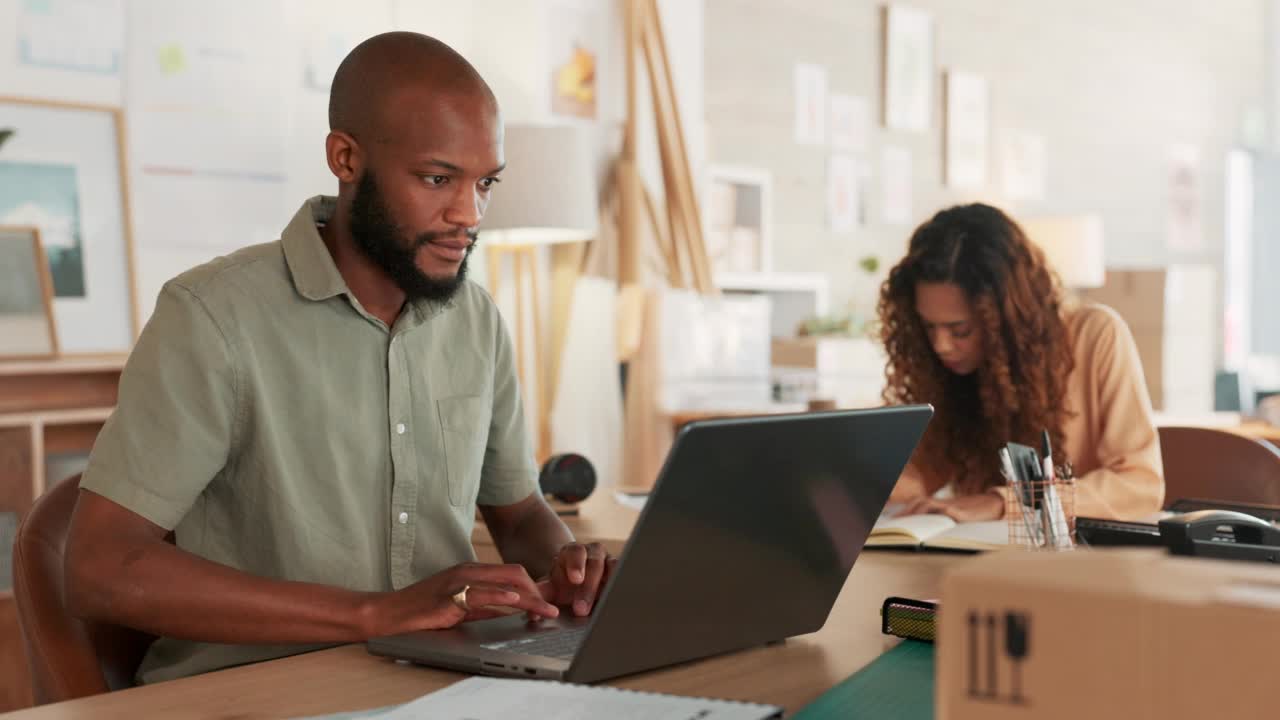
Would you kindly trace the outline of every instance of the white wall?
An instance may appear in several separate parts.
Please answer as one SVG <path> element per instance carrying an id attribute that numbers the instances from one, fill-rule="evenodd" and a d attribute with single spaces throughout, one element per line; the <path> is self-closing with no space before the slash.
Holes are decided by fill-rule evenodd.
<path id="1" fill-rule="evenodd" d="M 474 63 L 497 92 L 507 123 L 564 122 L 551 115 L 548 96 L 549 74 L 547 35 L 551 9 L 560 6 L 593 11 L 598 18 L 600 48 L 597 119 L 583 126 L 597 136 L 601 172 L 617 148 L 625 112 L 621 0 L 492 0 L 483 4 L 422 0 L 368 0 L 358 3 L 335 0 L 272 0 L 283 18 L 274 55 L 283 58 L 284 67 L 257 67 L 243 81 L 262 83 L 271 74 L 284 74 L 284 93 L 267 106 L 235 108 L 245 116 L 278 120 L 285 127 L 281 187 L 262 187 L 278 199 L 256 226 L 264 229 L 248 237 L 231 218 L 242 211 L 234 200 L 208 195 L 186 198 L 181 202 L 149 192 L 136 159 L 130 161 L 136 259 L 134 282 L 145 319 L 163 282 L 184 269 L 244 245 L 273 238 L 307 196 L 334 192 L 335 184 L 324 162 L 323 144 L 327 126 L 327 94 L 300 82 L 308 43 L 327 33 L 341 33 L 352 44 L 372 34 L 396 28 L 427 33 L 447 42 Z M 120 19 L 124 56 L 119 74 L 103 75 L 29 67 L 17 63 L 16 32 L 0 32 L 0 94 L 124 107 L 126 122 L 140 110 L 128 104 L 127 79 L 142 64 L 153 63 L 152 49 L 130 44 L 130 24 L 148 20 L 158 0 L 108 0 L 104 5 Z M 661 0 L 680 103 L 684 108 L 691 155 L 695 168 L 703 165 L 705 143 L 702 122 L 702 0 Z M 272 4 L 254 0 L 231 0 L 215 3 L 189 1 L 184 17 L 195 28 L 227 24 L 230 17 L 273 17 Z M 642 169 L 656 189 L 661 186 L 656 144 L 650 131 L 642 134 Z M 196 220 L 201 235 L 215 240 L 188 244 L 174 229 L 185 213 Z M 0 27 L 11 28 L 18 22 L 23 0 L 0 0 Z M 483 259 L 477 254 L 473 278 L 484 279 Z M 219 98 L 205 99 L 214 106 Z"/>
<path id="2" fill-rule="evenodd" d="M 857 259 L 875 253 L 887 265 L 899 259 L 913 226 L 944 206 L 973 197 L 1000 200 L 995 150 L 1004 131 L 1021 128 L 1042 134 L 1047 144 L 1047 189 L 1043 201 L 1004 203 L 1020 214 L 1100 211 L 1105 221 L 1108 263 L 1115 267 L 1149 267 L 1181 262 L 1222 263 L 1225 167 L 1227 150 L 1256 133 L 1248 128 L 1267 112 L 1267 8 L 1275 0 L 1232 0 L 1223 4 L 1184 0 L 1088 0 L 1066 3 L 1049 0 L 914 0 L 909 4 L 929 11 L 934 18 L 936 78 L 931 127 L 927 133 L 891 132 L 880 127 L 881 64 L 880 10 L 884 3 L 872 0 L 706 0 L 707 110 L 712 138 L 709 154 L 712 162 L 765 167 L 774 177 L 774 267 L 780 271 L 825 271 L 830 277 L 834 306 L 852 299 L 866 310 L 874 303 L 873 286 L 855 283 Z M 872 150 L 860 156 L 870 164 L 868 225 L 840 235 L 828 230 L 824 215 L 825 149 L 792 142 L 792 66 L 798 60 L 826 65 L 831 90 L 868 97 L 873 111 Z M 951 67 L 984 75 L 990 86 L 991 186 L 976 193 L 958 193 L 942 185 L 942 71 Z M 1165 241 L 1169 146 L 1187 142 L 1200 148 L 1204 247 L 1190 253 L 1169 250 Z M 913 155 L 913 223 L 889 226 L 880 218 L 879 147 L 889 143 L 909 148 Z"/>

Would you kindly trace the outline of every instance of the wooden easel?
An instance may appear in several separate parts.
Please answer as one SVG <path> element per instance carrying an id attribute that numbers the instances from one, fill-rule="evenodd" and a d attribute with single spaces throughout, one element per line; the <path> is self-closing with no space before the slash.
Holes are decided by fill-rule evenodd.
<path id="1" fill-rule="evenodd" d="M 641 214 L 654 235 L 663 262 L 659 274 L 673 288 L 691 288 L 703 294 L 716 294 L 703 237 L 701 217 L 675 92 L 667 49 L 656 0 L 628 0 L 625 4 L 627 116 L 621 153 L 612 181 L 617 192 L 619 215 L 619 256 L 618 279 L 621 286 L 644 284 L 640 260 L 642 256 Z M 665 194 L 665 218 L 660 218 L 654 199 L 644 187 L 637 169 L 637 57 L 643 55 L 655 119 Z"/>
<path id="2" fill-rule="evenodd" d="M 587 247 L 560 247 L 553 249 L 553 346 L 549 366 L 552 378 L 558 377 L 573 284 L 584 272 L 617 279 L 619 287 L 617 330 L 619 361 L 630 363 L 625 405 L 624 476 L 621 485 L 627 489 L 648 489 L 672 441 L 672 425 L 658 408 L 659 374 L 657 307 L 647 301 L 656 286 L 692 289 L 703 294 L 717 294 L 706 252 L 695 182 L 691 170 L 663 31 L 656 0 L 624 0 L 625 28 L 627 115 L 621 150 L 601 196 L 601 238 Z M 661 208 L 645 187 L 638 169 L 637 152 L 639 61 L 644 60 L 660 155 L 665 201 Z M 606 241 L 610 232 L 616 235 L 616 243 Z"/>

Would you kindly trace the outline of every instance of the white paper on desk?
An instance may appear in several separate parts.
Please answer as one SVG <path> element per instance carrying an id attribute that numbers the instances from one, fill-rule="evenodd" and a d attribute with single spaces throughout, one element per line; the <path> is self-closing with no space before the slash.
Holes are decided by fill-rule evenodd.
<path id="1" fill-rule="evenodd" d="M 384 714 L 369 716 L 374 720 L 520 720 L 524 718 L 558 718 L 562 720 L 595 720 L 602 717 L 617 720 L 757 720 L 780 716 L 781 709 L 769 706 L 696 698 L 625 691 L 605 686 L 585 686 L 534 680 L 518 680 L 472 677 L 418 699 Z"/>

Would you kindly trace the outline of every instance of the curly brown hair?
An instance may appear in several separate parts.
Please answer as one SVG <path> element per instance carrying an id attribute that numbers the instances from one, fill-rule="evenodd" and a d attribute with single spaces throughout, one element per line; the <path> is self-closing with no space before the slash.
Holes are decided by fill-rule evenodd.
<path id="1" fill-rule="evenodd" d="M 1000 210 L 980 203 L 943 209 L 913 232 L 907 256 L 894 267 L 882 287 L 878 308 L 881 338 L 887 354 L 885 399 L 886 403 L 932 403 L 936 413 L 916 452 L 915 461 L 931 476 L 953 474 L 957 494 L 978 493 L 1003 482 L 999 473 L 998 449 L 1010 440 L 1036 446 L 1042 429 L 1049 430 L 1057 465 L 1067 464 L 1062 426 L 1069 414 L 1063 401 L 1074 361 L 1062 313 L 1063 299 L 1060 281 L 1048 266 L 1042 251 L 1028 240 L 1021 228 Z M 938 360 L 916 308 L 916 284 L 921 282 L 953 284 L 961 288 L 972 305 L 986 347 L 982 364 L 976 372 L 964 377 L 951 372 Z"/>

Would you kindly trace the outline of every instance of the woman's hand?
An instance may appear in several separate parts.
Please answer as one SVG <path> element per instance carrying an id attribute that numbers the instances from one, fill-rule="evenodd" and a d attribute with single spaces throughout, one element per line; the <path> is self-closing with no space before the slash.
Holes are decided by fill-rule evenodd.
<path id="1" fill-rule="evenodd" d="M 1005 502 L 1002 496 L 994 492 L 987 492 L 979 494 L 944 499 L 922 496 L 906 503 L 897 516 L 920 514 L 943 514 L 958 522 L 969 522 L 998 520 L 1004 516 Z"/>

